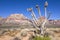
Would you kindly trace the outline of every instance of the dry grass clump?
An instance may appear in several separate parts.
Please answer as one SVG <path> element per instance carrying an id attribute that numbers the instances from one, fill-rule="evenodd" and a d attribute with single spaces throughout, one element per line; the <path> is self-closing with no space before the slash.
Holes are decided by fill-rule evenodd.
<path id="1" fill-rule="evenodd" d="M 0 35 L 0 37 L 5 36 L 3 35 L 8 35 L 13 37 L 14 36 L 21 31 L 19 30 L 12 30 L 14 31 L 9 30 Z"/>

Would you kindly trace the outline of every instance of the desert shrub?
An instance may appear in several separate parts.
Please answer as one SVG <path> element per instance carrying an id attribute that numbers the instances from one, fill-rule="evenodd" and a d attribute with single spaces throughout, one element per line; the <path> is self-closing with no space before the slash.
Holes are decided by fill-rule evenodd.
<path id="1" fill-rule="evenodd" d="M 32 39 L 34 40 L 52 40 L 48 37 L 44 37 L 36 36 L 36 37 Z"/>

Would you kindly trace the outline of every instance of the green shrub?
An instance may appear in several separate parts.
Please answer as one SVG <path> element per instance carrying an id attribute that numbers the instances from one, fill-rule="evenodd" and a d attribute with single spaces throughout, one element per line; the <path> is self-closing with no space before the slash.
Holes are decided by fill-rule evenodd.
<path id="1" fill-rule="evenodd" d="M 36 36 L 36 37 L 32 39 L 34 40 L 52 40 L 48 37 L 41 37 Z"/>

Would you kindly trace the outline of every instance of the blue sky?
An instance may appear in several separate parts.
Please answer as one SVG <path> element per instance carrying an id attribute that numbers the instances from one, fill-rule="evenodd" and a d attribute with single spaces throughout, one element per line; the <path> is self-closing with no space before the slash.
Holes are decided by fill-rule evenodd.
<path id="1" fill-rule="evenodd" d="M 9 16 L 10 14 L 14 14 L 18 13 L 21 14 L 21 13 L 25 15 L 26 16 L 31 19 L 31 14 L 30 16 L 31 13 L 27 11 L 27 8 L 33 8 L 34 11 L 37 17 L 38 17 L 38 12 L 35 7 L 37 3 L 40 7 L 41 11 L 41 12 L 44 17 L 44 2 L 47 1 L 48 1 L 48 5 L 47 10 L 50 11 L 51 15 L 50 19 L 60 19 L 60 0 L 0 0 L 0 16 L 4 17 L 5 18 Z"/>

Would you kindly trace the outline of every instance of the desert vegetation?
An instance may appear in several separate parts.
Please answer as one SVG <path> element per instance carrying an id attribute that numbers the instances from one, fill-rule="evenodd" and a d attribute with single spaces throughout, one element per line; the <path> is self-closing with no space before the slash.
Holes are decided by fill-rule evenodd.
<path id="1" fill-rule="evenodd" d="M 37 37 L 33 38 L 33 40 L 51 40 L 51 38 L 49 37 L 45 37 L 35 36 Z"/>

